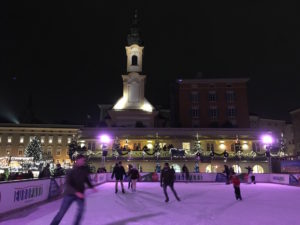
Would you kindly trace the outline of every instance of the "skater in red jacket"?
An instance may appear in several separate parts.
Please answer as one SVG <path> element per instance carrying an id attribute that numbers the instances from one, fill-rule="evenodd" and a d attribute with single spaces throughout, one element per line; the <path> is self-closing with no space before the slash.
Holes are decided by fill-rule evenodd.
<path id="1" fill-rule="evenodd" d="M 231 181 L 232 181 L 235 192 L 236 201 L 237 200 L 242 200 L 240 189 L 240 180 L 238 176 L 234 173 L 232 175 Z"/>

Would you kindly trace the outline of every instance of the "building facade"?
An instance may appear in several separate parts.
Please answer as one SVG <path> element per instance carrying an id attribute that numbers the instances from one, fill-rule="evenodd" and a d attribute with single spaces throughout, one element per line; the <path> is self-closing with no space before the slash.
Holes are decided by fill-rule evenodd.
<path id="1" fill-rule="evenodd" d="M 173 111 L 173 125 L 177 127 L 199 127 L 203 128 L 214 127 L 216 128 L 221 127 L 249 128 L 250 124 L 249 123 L 248 104 L 247 97 L 247 83 L 248 79 L 244 78 L 236 79 L 211 79 L 199 78 L 197 79 L 178 79 L 172 93 L 173 98 L 172 103 Z"/>
<path id="2" fill-rule="evenodd" d="M 53 125 L 41 124 L 37 125 L 31 124 L 0 124 L 0 157 L 10 156 L 19 157 L 25 157 L 25 150 L 28 145 L 34 137 L 38 137 L 40 140 L 43 153 L 49 157 L 49 158 L 53 158 L 54 163 L 60 163 L 63 165 L 66 163 L 71 164 L 68 154 L 68 145 L 71 141 L 73 136 L 78 136 L 80 132 L 80 126 L 64 125 Z"/>

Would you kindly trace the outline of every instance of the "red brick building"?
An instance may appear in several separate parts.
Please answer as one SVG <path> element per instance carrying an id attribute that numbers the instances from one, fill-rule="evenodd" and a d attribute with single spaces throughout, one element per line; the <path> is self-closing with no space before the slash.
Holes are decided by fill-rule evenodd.
<path id="1" fill-rule="evenodd" d="M 247 96 L 247 84 L 248 78 L 220 79 L 209 79 L 199 78 L 197 79 L 178 79 L 172 93 L 172 100 L 171 102 L 173 126 L 178 127 L 224 127 L 228 128 L 231 127 L 246 128 L 250 127 Z"/>

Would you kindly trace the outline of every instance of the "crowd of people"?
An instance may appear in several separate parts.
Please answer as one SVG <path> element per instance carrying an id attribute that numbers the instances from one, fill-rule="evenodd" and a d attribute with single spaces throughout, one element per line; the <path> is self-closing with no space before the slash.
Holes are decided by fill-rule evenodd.
<path id="1" fill-rule="evenodd" d="M 62 168 L 60 164 L 57 164 L 55 169 L 51 172 L 50 169 L 50 164 L 46 164 L 46 166 L 40 172 L 38 176 L 38 178 L 43 178 L 58 177 L 66 175 L 66 172 L 64 168 Z M 12 172 L 7 175 L 3 173 L 1 174 L 0 175 L 0 181 L 9 181 L 16 180 L 29 179 L 33 179 L 34 177 L 32 170 L 28 170 L 27 172 Z"/>

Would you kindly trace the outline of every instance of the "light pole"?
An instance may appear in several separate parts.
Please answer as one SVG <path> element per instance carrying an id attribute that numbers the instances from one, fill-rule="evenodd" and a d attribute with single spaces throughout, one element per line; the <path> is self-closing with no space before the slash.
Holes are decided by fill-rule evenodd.
<path id="1" fill-rule="evenodd" d="M 268 159 L 269 174 L 270 173 L 272 173 L 272 164 L 271 159 L 272 161 L 271 156 L 271 150 L 273 142 L 273 137 L 271 135 L 267 134 L 266 134 L 261 137 L 262 142 L 265 146 L 266 150 L 266 156 Z"/>
<path id="2" fill-rule="evenodd" d="M 103 134 L 99 136 L 99 140 L 101 145 L 102 145 L 102 167 L 105 167 L 105 160 L 107 155 L 108 149 L 108 145 L 111 141 L 110 137 L 108 135 L 104 134 Z"/>

